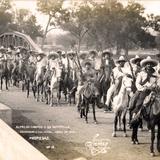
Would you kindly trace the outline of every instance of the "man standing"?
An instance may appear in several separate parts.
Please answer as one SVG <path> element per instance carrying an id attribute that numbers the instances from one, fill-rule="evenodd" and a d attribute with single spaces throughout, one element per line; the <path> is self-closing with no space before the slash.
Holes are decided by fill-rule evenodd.
<path id="1" fill-rule="evenodd" d="M 116 92 L 120 83 L 122 79 L 125 74 L 124 70 L 125 70 L 124 66 L 126 62 L 125 58 L 123 57 L 125 56 L 120 56 L 118 60 L 116 61 L 117 65 L 118 66 L 114 68 L 111 74 L 111 85 L 107 93 L 107 99 L 105 104 L 106 104 L 105 112 L 109 110 L 107 109 L 111 110 L 111 105 L 110 107 L 112 97 L 115 93 L 116 95 Z"/>

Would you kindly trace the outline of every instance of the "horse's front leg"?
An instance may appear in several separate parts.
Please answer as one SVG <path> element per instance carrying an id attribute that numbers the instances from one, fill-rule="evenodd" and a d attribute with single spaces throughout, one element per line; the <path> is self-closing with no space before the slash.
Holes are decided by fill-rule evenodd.
<path id="1" fill-rule="evenodd" d="M 123 125 L 124 137 L 127 137 L 126 128 L 126 112 L 125 112 L 122 118 Z"/>
<path id="2" fill-rule="evenodd" d="M 89 107 L 89 103 L 87 101 L 85 104 L 85 112 L 86 110 L 85 117 L 86 123 L 88 123 L 88 115 Z"/>
<path id="3" fill-rule="evenodd" d="M 121 122 L 121 112 L 118 116 L 119 126 L 118 130 L 121 131 L 122 131 Z"/>
<path id="4" fill-rule="evenodd" d="M 1 87 L 0 85 L 1 88 L 1 92 L 2 90 L 3 83 L 3 79 L 2 75 L 0 79 L 1 81 Z"/>
<path id="5" fill-rule="evenodd" d="M 37 103 L 39 101 L 39 97 L 40 87 L 38 83 L 37 88 Z"/>
<path id="6" fill-rule="evenodd" d="M 51 88 L 51 95 L 50 102 L 50 106 L 53 107 L 53 90 Z"/>
<path id="7" fill-rule="evenodd" d="M 155 126 L 156 125 L 152 126 L 151 131 L 151 147 L 150 145 L 151 156 L 155 156 L 154 150 L 154 146 L 155 134 Z"/>
<path id="8" fill-rule="evenodd" d="M 29 97 L 30 87 L 30 82 L 31 81 L 27 80 L 27 99 Z"/>
<path id="9" fill-rule="evenodd" d="M 6 90 L 8 90 L 8 86 L 9 80 L 8 76 L 6 74 L 5 80 Z"/>
<path id="10" fill-rule="evenodd" d="M 44 84 L 42 84 L 41 87 L 41 102 L 45 101 L 44 100 L 44 96 L 43 98 L 44 94 Z"/>
<path id="11" fill-rule="evenodd" d="M 160 155 L 160 121 L 158 125 L 157 140 L 157 150 L 159 153 Z"/>
<path id="12" fill-rule="evenodd" d="M 93 116 L 95 124 L 97 124 L 96 116 L 95 109 L 95 103 L 94 101 L 92 105 L 93 111 Z"/>
<path id="13" fill-rule="evenodd" d="M 113 130 L 112 137 L 116 137 L 117 126 L 118 120 L 118 114 L 115 114 L 114 122 L 114 126 Z"/>

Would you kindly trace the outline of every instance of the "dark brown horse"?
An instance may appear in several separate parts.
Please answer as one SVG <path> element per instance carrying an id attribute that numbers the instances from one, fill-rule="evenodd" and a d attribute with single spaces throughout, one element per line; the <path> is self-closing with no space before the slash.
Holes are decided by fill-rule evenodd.
<path id="1" fill-rule="evenodd" d="M 155 133 L 155 129 L 156 125 L 158 129 L 157 134 L 157 150 L 160 154 L 160 93 L 159 95 L 160 91 L 160 88 L 157 88 L 157 89 L 150 93 L 150 94 L 145 100 L 143 104 L 143 106 L 141 110 L 141 114 L 142 118 L 147 121 L 149 129 L 151 130 L 151 142 L 150 151 L 152 156 L 156 155 L 155 154 L 154 149 L 154 143 L 156 131 Z"/>
<path id="2" fill-rule="evenodd" d="M 7 59 L 2 59 L 0 62 L 0 82 L 1 80 L 0 85 L 1 85 L 0 88 L 2 91 L 3 81 L 5 79 L 6 90 L 8 90 L 8 87 L 9 73 L 8 63 Z"/>

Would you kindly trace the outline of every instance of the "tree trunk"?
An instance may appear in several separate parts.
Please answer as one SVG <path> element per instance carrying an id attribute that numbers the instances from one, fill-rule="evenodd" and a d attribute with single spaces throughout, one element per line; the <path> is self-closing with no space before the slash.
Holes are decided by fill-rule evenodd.
<path id="1" fill-rule="evenodd" d="M 41 48 L 43 51 L 44 44 L 48 31 L 48 29 L 52 18 L 49 14 L 49 16 L 46 28 L 45 27 L 45 32 L 44 32 L 42 40 Z"/>

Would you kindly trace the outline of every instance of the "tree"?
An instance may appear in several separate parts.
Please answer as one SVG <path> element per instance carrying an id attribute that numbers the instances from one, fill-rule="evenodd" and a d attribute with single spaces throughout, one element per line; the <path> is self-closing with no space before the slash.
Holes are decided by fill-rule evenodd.
<path id="1" fill-rule="evenodd" d="M 18 9 L 15 17 L 15 24 L 14 29 L 18 31 L 26 34 L 31 36 L 31 38 L 36 39 L 34 38 L 39 37 L 41 36 L 42 38 L 43 32 L 41 26 L 37 24 L 37 20 L 35 16 L 31 14 L 29 10 L 25 9 L 20 9 L 19 11 Z"/>
<path id="2" fill-rule="evenodd" d="M 10 0 L 1 0 L 0 3 L 0 34 L 9 30 L 10 26 L 12 22 L 12 18 L 11 7 Z"/>
<path id="3" fill-rule="evenodd" d="M 39 11 L 45 15 L 48 16 L 48 21 L 47 23 L 43 34 L 42 45 L 41 47 L 43 48 L 44 43 L 47 35 L 50 31 L 56 28 L 57 28 L 57 24 L 56 21 L 59 16 L 63 11 L 64 13 L 63 6 L 63 0 L 37 0 L 38 11 Z"/>
<path id="4" fill-rule="evenodd" d="M 77 51 L 80 52 L 81 48 L 82 41 L 87 34 L 90 29 L 90 25 L 92 18 L 91 13 L 92 15 L 92 10 L 91 6 L 88 5 L 88 3 L 84 3 L 83 5 L 77 6 L 77 8 L 73 8 L 69 10 L 64 12 L 64 13 L 59 19 L 59 24 L 63 30 L 68 31 L 76 40 L 77 47 Z"/>

